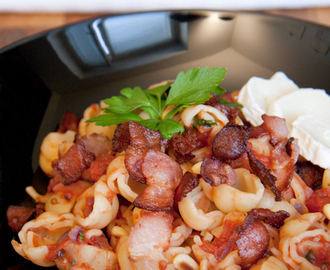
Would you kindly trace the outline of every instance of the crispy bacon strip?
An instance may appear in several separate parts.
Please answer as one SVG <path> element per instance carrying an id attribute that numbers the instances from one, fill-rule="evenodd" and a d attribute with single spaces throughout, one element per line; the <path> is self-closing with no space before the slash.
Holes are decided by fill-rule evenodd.
<path id="1" fill-rule="evenodd" d="M 169 143 L 169 146 L 172 151 L 174 156 L 176 157 L 176 161 L 181 164 L 189 161 L 195 157 L 191 154 L 195 149 L 200 148 L 201 148 L 207 145 L 207 140 L 208 136 L 208 132 L 202 133 L 195 129 L 186 127 L 184 132 L 181 134 L 178 133 L 174 134 L 172 138 Z"/>
<path id="2" fill-rule="evenodd" d="M 74 113 L 67 110 L 66 110 L 64 114 L 63 114 L 57 130 L 57 132 L 61 133 L 65 133 L 67 130 L 71 130 L 77 132 L 80 120 L 80 117 L 75 114 Z"/>
<path id="3" fill-rule="evenodd" d="M 289 213 L 283 210 L 280 210 L 276 212 L 271 211 L 270 209 L 258 208 L 253 208 L 248 214 L 249 218 L 257 219 L 275 228 L 279 228 L 284 225 L 284 223 L 285 219 L 289 217 L 291 215 Z"/>
<path id="4" fill-rule="evenodd" d="M 157 263 L 164 258 L 162 253 L 169 248 L 170 238 L 172 234 L 172 228 L 173 216 L 169 214 L 162 212 L 144 212 L 141 217 L 137 224 L 133 227 L 130 234 L 128 238 L 127 244 L 129 253 L 129 258 L 132 262 L 136 262 L 144 260 L 150 261 L 154 261 Z"/>
<path id="5" fill-rule="evenodd" d="M 201 166 L 201 175 L 204 180 L 213 186 L 218 186 L 221 184 L 227 184 L 233 187 L 236 183 L 236 174 L 233 168 L 227 164 L 218 160 L 207 158 L 205 158 Z"/>
<path id="6" fill-rule="evenodd" d="M 149 149 L 143 159 L 141 166 L 141 171 L 146 179 L 146 183 L 148 186 L 136 199 L 133 203 L 140 208 L 156 211 L 170 210 L 173 207 L 175 190 L 178 186 L 182 177 L 182 170 L 179 164 L 166 154 L 160 151 Z"/>
<path id="7" fill-rule="evenodd" d="M 220 131 L 214 138 L 212 148 L 213 156 L 217 159 L 227 162 L 234 160 L 238 158 L 246 151 L 246 147 L 249 137 L 250 132 L 248 126 L 243 126 L 230 122 L 228 122 Z"/>
<path id="8" fill-rule="evenodd" d="M 64 185 L 68 185 L 72 183 L 77 181 L 80 177 L 85 169 L 89 167 L 90 163 L 94 160 L 95 156 L 94 154 L 86 151 L 85 147 L 83 142 L 78 142 L 71 146 L 66 154 L 59 160 L 55 160 L 52 165 L 54 169 L 55 169 L 61 174 L 63 183 Z"/>
<path id="9" fill-rule="evenodd" d="M 147 128 L 135 122 L 129 122 L 128 124 L 130 136 L 130 144 L 126 150 L 125 163 L 126 168 L 130 176 L 135 180 L 141 183 L 146 183 L 146 179 L 141 170 L 141 165 L 144 157 L 149 149 L 160 150 L 162 145 L 162 139 L 161 135 L 158 131 L 154 131 Z"/>
<path id="10" fill-rule="evenodd" d="M 254 173 L 259 177 L 263 184 L 267 186 L 271 189 L 275 196 L 275 200 L 277 201 L 281 201 L 281 194 L 277 188 L 275 182 L 276 184 L 276 177 L 272 175 L 270 170 L 265 166 L 257 159 L 255 157 L 251 150 L 248 149 L 247 151 L 249 159 L 250 165 Z"/>
<path id="11" fill-rule="evenodd" d="M 287 138 L 289 133 L 287 128 L 285 119 L 275 116 L 269 116 L 265 114 L 261 116 L 264 122 L 263 122 L 262 126 L 269 132 L 271 136 L 271 140 L 270 142 L 274 145 L 283 140 Z"/>
<path id="12" fill-rule="evenodd" d="M 236 242 L 238 249 L 238 256 L 242 259 L 241 264 L 242 269 L 248 269 L 251 265 L 255 264 L 258 260 L 264 257 L 268 251 L 270 236 L 268 231 L 266 227 L 260 221 L 253 218 L 249 218 L 247 217 L 244 221 L 243 225 L 239 226 L 236 230 L 238 234 L 239 238 Z"/>
<path id="13" fill-rule="evenodd" d="M 324 169 L 316 165 L 315 165 L 308 161 L 298 161 L 296 164 L 296 168 L 295 170 L 296 172 L 306 184 L 306 185 L 314 190 L 320 189 L 322 184 L 322 180 L 324 172 Z"/>
<path id="14" fill-rule="evenodd" d="M 130 137 L 128 123 L 121 123 L 123 124 L 119 124 L 116 129 L 112 140 L 113 147 L 113 151 L 121 153 L 119 152 L 125 151 L 130 143 Z"/>
<path id="15" fill-rule="evenodd" d="M 180 202 L 183 198 L 187 196 L 187 194 L 197 187 L 199 185 L 199 181 L 198 177 L 194 174 L 188 171 L 183 175 L 183 177 L 180 183 L 175 192 L 175 196 L 174 200 L 176 204 L 177 203 Z"/>
<path id="16" fill-rule="evenodd" d="M 84 136 L 77 140 L 75 143 L 80 143 L 81 141 L 84 145 L 87 152 L 92 153 L 94 154 L 95 158 L 108 154 L 112 151 L 112 144 L 108 137 L 102 134 L 98 134 L 94 133 L 88 136 Z"/>
<path id="17" fill-rule="evenodd" d="M 13 231 L 13 232 L 18 233 L 26 222 L 31 218 L 36 211 L 36 209 L 31 207 L 16 206 L 10 205 L 8 208 L 6 213 L 7 217 L 8 225 Z"/>

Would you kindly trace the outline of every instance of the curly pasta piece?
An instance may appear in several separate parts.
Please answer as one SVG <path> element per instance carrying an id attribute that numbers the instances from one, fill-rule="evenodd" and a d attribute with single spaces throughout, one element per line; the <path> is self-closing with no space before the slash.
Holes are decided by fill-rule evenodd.
<path id="1" fill-rule="evenodd" d="M 222 212 L 217 210 L 213 211 L 209 211 L 211 206 L 211 203 L 206 196 L 202 189 L 201 185 L 200 185 L 185 196 L 178 204 L 178 207 L 183 220 L 184 220 L 187 225 L 196 230 L 203 231 L 201 230 L 211 229 L 220 225 L 224 216 Z"/>
<path id="2" fill-rule="evenodd" d="M 235 170 L 237 177 L 236 184 L 232 187 L 226 184 L 221 184 L 217 187 L 213 187 L 212 194 L 214 202 L 218 209 L 226 213 L 237 210 L 243 212 L 247 212 L 256 207 L 262 198 L 265 189 L 263 185 L 259 179 L 255 174 L 250 174 L 248 170 L 241 168 Z"/>
<path id="3" fill-rule="evenodd" d="M 102 109 L 101 111 L 102 104 L 98 105 L 99 104 L 92 104 L 87 108 L 86 108 L 83 114 L 83 118 L 80 120 L 78 128 L 79 134 L 81 136 L 94 134 L 93 133 L 103 134 L 109 138 L 111 141 L 112 139 L 115 131 L 117 127 L 117 125 L 113 125 L 104 127 L 100 126 L 96 126 L 95 123 L 86 123 L 86 121 L 94 117 L 96 117 L 103 113 Z"/>
<path id="4" fill-rule="evenodd" d="M 95 228 L 100 229 L 105 227 L 116 217 L 119 207 L 119 202 L 116 194 L 111 191 L 105 182 L 100 180 L 85 191 L 82 195 L 77 198 L 77 202 L 74 207 L 73 211 L 76 217 L 78 223 L 83 227 L 87 229 Z"/>
<path id="5" fill-rule="evenodd" d="M 47 267 L 55 265 L 55 263 L 48 260 L 47 256 L 49 251 L 48 246 L 51 245 L 55 245 L 60 236 L 65 232 L 71 229 L 76 225 L 76 221 L 74 216 L 70 213 L 63 214 L 59 214 L 51 212 L 44 212 L 35 219 L 28 222 L 24 225 L 18 235 L 21 244 L 16 241 L 17 240 L 12 240 L 12 245 L 16 252 L 26 259 L 31 261 L 36 264 L 42 266 L 47 266 Z"/>
<path id="6" fill-rule="evenodd" d="M 205 120 L 211 120 L 212 122 L 216 122 L 220 124 L 224 125 L 228 122 L 228 118 L 220 111 L 213 107 L 208 105 L 204 105 L 200 104 L 201 105 L 192 105 L 187 108 L 183 111 L 181 115 L 181 119 L 183 122 L 185 126 L 190 127 L 192 126 L 194 121 L 194 117 L 197 115 L 201 118 Z"/>
<path id="7" fill-rule="evenodd" d="M 273 256 L 271 256 L 264 260 L 262 262 L 255 265 L 250 268 L 250 270 L 288 270 L 288 269 L 284 262 L 281 261 L 275 257 Z"/>
<path id="8" fill-rule="evenodd" d="M 66 142 L 66 146 L 65 149 L 68 150 L 73 143 L 76 133 L 76 132 L 69 130 L 64 133 L 54 132 L 49 133 L 43 140 L 42 145 L 41 143 L 39 158 L 39 163 L 40 167 L 45 174 L 49 176 L 53 176 L 52 169 L 53 171 L 52 165 L 52 161 L 59 158 L 59 146 L 64 142 Z M 65 151 L 63 147 L 62 148 L 62 153 Z"/>
<path id="9" fill-rule="evenodd" d="M 297 219 L 287 222 L 280 230 L 280 236 L 279 249 L 283 255 L 283 259 L 288 265 L 294 269 L 322 269 L 322 264 L 329 264 L 329 258 L 324 256 L 324 254 L 329 254 L 330 248 L 330 234 L 324 222 L 324 215 L 321 213 L 309 213 L 301 216 Z"/>

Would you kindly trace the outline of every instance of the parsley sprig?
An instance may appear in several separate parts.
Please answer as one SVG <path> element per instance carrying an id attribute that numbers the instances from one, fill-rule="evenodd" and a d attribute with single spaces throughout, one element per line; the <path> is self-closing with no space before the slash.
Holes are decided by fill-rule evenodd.
<path id="1" fill-rule="evenodd" d="M 183 133 L 185 129 L 180 123 L 170 118 L 174 115 L 181 109 L 189 106 L 193 104 L 198 104 L 203 103 L 211 97 L 211 92 L 218 96 L 222 94 L 226 91 L 218 85 L 223 79 L 226 72 L 226 68 L 213 68 L 205 67 L 201 69 L 197 68 L 187 70 L 186 73 L 180 72 L 177 76 L 173 84 L 169 83 L 150 89 L 144 90 L 139 87 L 131 88 L 125 88 L 120 91 L 121 95 L 112 97 L 104 100 L 104 103 L 109 106 L 104 110 L 104 114 L 98 116 L 86 121 L 101 126 L 117 125 L 123 122 L 130 121 L 134 121 L 153 130 L 159 130 L 162 136 L 167 139 L 170 139 L 174 133 Z M 143 110 L 149 115 L 150 119 L 143 119 L 133 111 L 137 109 Z M 163 117 L 163 113 L 166 107 L 174 104 L 174 108 Z"/>

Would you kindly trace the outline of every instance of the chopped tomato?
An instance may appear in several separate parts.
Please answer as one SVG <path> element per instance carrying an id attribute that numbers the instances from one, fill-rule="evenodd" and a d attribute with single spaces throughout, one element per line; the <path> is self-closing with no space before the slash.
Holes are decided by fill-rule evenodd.
<path id="1" fill-rule="evenodd" d="M 330 189 L 326 188 L 322 188 L 313 192 L 312 196 L 306 201 L 306 205 L 309 211 L 312 212 L 322 212 L 324 205 L 330 203 Z"/>

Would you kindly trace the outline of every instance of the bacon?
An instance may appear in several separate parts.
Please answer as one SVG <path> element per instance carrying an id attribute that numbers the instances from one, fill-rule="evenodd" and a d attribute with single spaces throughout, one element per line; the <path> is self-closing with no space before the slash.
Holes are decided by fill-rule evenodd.
<path id="1" fill-rule="evenodd" d="M 179 164 L 166 154 L 160 151 L 149 149 L 142 160 L 141 167 L 141 171 L 146 179 L 146 183 L 148 186 L 136 199 L 133 203 L 140 208 L 156 211 L 170 210 L 172 208 L 175 190 L 178 186 L 182 177 L 182 170 Z"/>
<path id="2" fill-rule="evenodd" d="M 174 202 L 174 194 L 175 194 L 174 190 L 166 189 L 162 189 L 156 186 L 148 186 L 142 193 L 137 196 L 133 203 L 136 207 L 147 210 L 152 211 L 168 211 L 172 209 Z"/>
<path id="3" fill-rule="evenodd" d="M 83 142 L 78 142 L 71 146 L 66 154 L 59 160 L 54 161 L 52 165 L 54 169 L 60 172 L 62 179 L 64 185 L 68 185 L 72 183 L 77 181 L 80 177 L 85 169 L 89 167 L 91 161 L 93 161 L 95 157 L 93 153 L 87 152 Z"/>
<path id="4" fill-rule="evenodd" d="M 67 110 L 66 110 L 64 114 L 63 114 L 57 130 L 57 132 L 61 133 L 65 133 L 67 130 L 71 130 L 77 132 L 78 132 L 78 128 L 80 120 L 80 117 L 75 114 L 74 113 Z"/>
<path id="5" fill-rule="evenodd" d="M 270 236 L 268 231 L 266 227 L 258 220 L 251 218 L 246 218 L 241 226 L 237 227 L 237 231 L 239 238 L 236 242 L 238 249 L 238 256 L 242 259 L 241 264 L 242 269 L 248 269 L 251 265 L 256 263 L 260 259 L 264 257 L 268 251 Z"/>
<path id="6" fill-rule="evenodd" d="M 83 213 L 85 217 L 87 217 L 92 213 L 95 199 L 94 196 L 89 196 L 88 198 L 87 196 L 85 207 L 83 210 Z"/>
<path id="7" fill-rule="evenodd" d="M 268 135 L 270 135 L 269 131 L 265 129 L 262 125 L 255 127 L 251 127 L 250 132 L 250 138 L 257 138 L 255 139 Z"/>
<path id="8" fill-rule="evenodd" d="M 297 139 L 296 139 L 292 137 L 288 139 L 286 145 L 286 152 L 291 158 L 294 162 L 295 163 L 297 162 L 300 152 Z"/>
<path id="9" fill-rule="evenodd" d="M 220 96 L 213 95 L 215 94 L 213 93 L 211 93 L 211 98 L 203 104 L 208 105 L 209 105 L 216 108 L 225 114 L 229 121 L 232 122 L 234 121 L 239 114 L 240 113 L 240 109 L 236 107 L 223 104 L 220 103 L 220 98 L 222 98 L 228 102 L 230 103 L 234 103 L 234 101 L 231 96 L 228 92 L 227 92 Z"/>
<path id="10" fill-rule="evenodd" d="M 75 142 L 76 144 L 82 142 L 84 145 L 87 152 L 94 154 L 95 158 L 97 158 L 103 155 L 108 154 L 112 151 L 112 144 L 108 137 L 102 134 L 98 134 L 94 133 L 92 134 L 86 137 L 86 135 L 79 139 Z"/>
<path id="11" fill-rule="evenodd" d="M 212 148 L 213 156 L 217 159 L 227 162 L 238 158 L 246 151 L 246 147 L 249 137 L 250 132 L 248 126 L 243 126 L 230 122 L 228 122 L 220 131 L 214 138 Z"/>
<path id="12" fill-rule="evenodd" d="M 98 181 L 100 177 L 106 173 L 107 169 L 108 166 L 115 157 L 111 154 L 108 154 L 100 156 L 93 161 L 91 162 L 90 166 L 87 170 L 89 174 L 89 180 L 93 181 L 94 182 Z"/>
<path id="13" fill-rule="evenodd" d="M 233 169 L 240 168 L 244 168 L 251 172 L 252 172 L 252 170 L 249 163 L 249 160 L 247 152 L 245 152 L 238 158 L 229 162 L 229 164 Z M 247 146 L 248 148 L 249 143 L 249 141 Z"/>
<path id="14" fill-rule="evenodd" d="M 247 150 L 247 151 L 251 168 L 254 173 L 258 176 L 263 184 L 267 186 L 271 189 L 275 196 L 275 200 L 277 201 L 281 201 L 281 194 L 277 188 L 275 183 L 277 179 L 274 175 L 272 175 L 270 170 L 257 159 L 256 159 L 254 155 L 250 149 Z"/>
<path id="15" fill-rule="evenodd" d="M 218 186 L 221 184 L 227 184 L 233 187 L 236 183 L 236 174 L 233 168 L 227 164 L 215 159 L 205 158 L 201 166 L 201 175 L 204 180 L 213 186 Z"/>
<path id="16" fill-rule="evenodd" d="M 173 135 L 173 136 L 169 143 L 169 146 L 173 153 L 173 154 L 176 158 L 177 162 L 181 164 L 187 162 L 195 157 L 191 154 L 195 149 L 200 148 L 201 148 L 207 145 L 208 133 L 202 133 L 197 130 L 193 128 L 185 127 L 185 131 L 181 134 L 177 133 Z"/>
<path id="17" fill-rule="evenodd" d="M 194 174 L 188 171 L 183 175 L 183 177 L 180 183 L 175 192 L 175 196 L 174 200 L 176 204 L 177 203 L 180 202 L 183 198 L 187 196 L 187 194 L 197 187 L 199 185 L 199 181 L 198 177 Z"/>
<path id="18" fill-rule="evenodd" d="M 121 153 L 119 152 L 125 151 L 130 143 L 130 137 L 128 123 L 121 123 L 123 124 L 119 124 L 116 129 L 112 140 L 113 147 L 113 151 Z"/>
<path id="19" fill-rule="evenodd" d="M 16 206 L 10 205 L 7 210 L 6 215 L 7 216 L 8 226 L 14 231 L 12 232 L 18 233 L 26 222 L 35 214 L 36 210 L 35 208 L 30 207 Z"/>
<path id="20" fill-rule="evenodd" d="M 322 184 L 322 180 L 324 172 L 324 169 L 316 165 L 315 165 L 308 161 L 297 161 L 295 170 L 296 172 L 306 184 L 306 185 L 314 190 L 320 189 Z"/>
<path id="21" fill-rule="evenodd" d="M 290 215 L 289 213 L 283 210 L 280 210 L 276 212 L 271 211 L 270 209 L 258 208 L 253 208 L 248 214 L 249 218 L 257 219 L 264 222 L 264 223 L 268 224 L 273 227 L 278 229 L 279 228 L 283 226 L 284 224 L 285 219 L 289 217 Z"/>
<path id="22" fill-rule="evenodd" d="M 129 259 L 134 262 L 137 262 L 143 260 L 159 262 L 164 258 L 162 253 L 169 248 L 170 239 L 172 235 L 172 229 L 173 216 L 169 214 L 162 212 L 144 212 L 139 220 L 132 229 L 130 234 L 128 238 L 127 245 L 129 253 Z"/>
<path id="23" fill-rule="evenodd" d="M 160 150 L 162 145 L 162 139 L 161 135 L 158 131 L 154 131 L 147 128 L 135 122 L 129 122 L 128 124 L 130 136 L 130 144 L 126 150 L 125 163 L 126 168 L 130 176 L 135 180 L 141 183 L 146 183 L 146 179 L 141 170 L 141 165 L 144 157 L 149 149 Z"/>
<path id="24" fill-rule="evenodd" d="M 271 136 L 271 140 L 270 142 L 274 145 L 283 140 L 287 138 L 289 133 L 286 124 L 285 119 L 275 116 L 269 116 L 265 114 L 261 116 L 264 122 L 263 122 L 262 126 L 269 132 Z"/>

